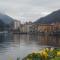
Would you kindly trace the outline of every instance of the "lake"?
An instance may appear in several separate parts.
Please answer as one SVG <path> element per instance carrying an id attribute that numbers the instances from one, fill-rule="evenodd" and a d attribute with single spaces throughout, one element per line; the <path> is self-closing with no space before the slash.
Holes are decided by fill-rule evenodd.
<path id="1" fill-rule="evenodd" d="M 50 36 L 46 35 L 42 36 L 40 35 L 36 35 L 30 34 L 32 35 L 24 34 L 20 34 L 22 35 L 17 34 L 13 34 L 7 33 L 9 34 L 0 34 L 0 60 L 7 60 L 11 59 L 12 60 L 16 60 L 18 56 L 19 58 L 20 56 L 20 60 L 22 60 L 22 58 L 23 58 L 28 54 L 35 51 L 38 51 L 43 48 L 48 47 L 60 47 L 60 36 Z"/>

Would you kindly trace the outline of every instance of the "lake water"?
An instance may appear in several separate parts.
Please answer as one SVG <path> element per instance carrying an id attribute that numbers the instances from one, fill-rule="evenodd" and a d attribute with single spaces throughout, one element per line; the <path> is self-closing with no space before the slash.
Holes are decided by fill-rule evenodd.
<path id="1" fill-rule="evenodd" d="M 53 47 L 60 47 L 60 36 L 50 36 L 44 35 L 46 36 L 34 35 L 23 35 L 13 34 L 15 35 L 11 34 L 0 34 L 0 60 L 10 60 L 8 59 L 12 60 L 16 60 L 18 56 L 19 58 L 20 56 L 20 60 L 22 60 L 22 58 L 23 58 L 28 54 L 35 51 L 38 51 L 43 48 L 46 47 L 52 46 Z"/>

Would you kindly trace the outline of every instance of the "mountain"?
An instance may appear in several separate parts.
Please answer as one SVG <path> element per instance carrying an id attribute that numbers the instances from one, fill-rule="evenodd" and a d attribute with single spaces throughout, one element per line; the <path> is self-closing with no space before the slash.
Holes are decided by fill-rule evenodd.
<path id="1" fill-rule="evenodd" d="M 3 27 L 4 23 L 0 18 L 0 27 Z"/>
<path id="2" fill-rule="evenodd" d="M 13 26 L 14 19 L 8 16 L 9 15 L 1 14 L 0 12 L 0 31 L 4 30 L 8 30 L 14 27 Z"/>
<path id="3" fill-rule="evenodd" d="M 3 14 L 0 13 L 0 22 L 1 20 L 6 24 L 11 24 L 9 23 L 13 22 L 14 18 L 13 20 L 10 16 Z"/>
<path id="4" fill-rule="evenodd" d="M 58 11 L 55 11 L 48 15 L 44 17 L 40 18 L 36 21 L 33 23 L 38 23 L 45 24 L 49 24 L 53 23 L 60 22 L 60 10 L 56 10 Z"/>

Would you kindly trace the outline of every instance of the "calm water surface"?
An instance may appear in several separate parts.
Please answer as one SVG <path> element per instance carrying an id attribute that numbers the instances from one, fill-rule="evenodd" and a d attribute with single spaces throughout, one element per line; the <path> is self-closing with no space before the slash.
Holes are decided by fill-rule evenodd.
<path id="1" fill-rule="evenodd" d="M 60 47 L 60 36 L 49 36 L 45 35 L 47 36 L 33 35 L 18 35 L 14 34 L 16 35 L 10 34 L 0 34 L 0 60 L 7 60 L 11 59 L 12 60 L 16 60 L 18 56 L 19 58 L 20 56 L 20 60 L 22 60 L 22 58 L 26 56 L 28 54 L 32 52 L 37 51 L 45 47 L 50 46 L 56 47 Z"/>

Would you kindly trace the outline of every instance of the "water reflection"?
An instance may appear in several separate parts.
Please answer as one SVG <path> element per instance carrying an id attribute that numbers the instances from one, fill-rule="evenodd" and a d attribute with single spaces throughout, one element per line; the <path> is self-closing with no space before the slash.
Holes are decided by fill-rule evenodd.
<path id="1" fill-rule="evenodd" d="M 38 44 L 42 45 L 46 45 L 56 47 L 60 47 L 60 36 L 48 36 L 44 35 L 46 36 L 38 36 Z"/>
<path id="2" fill-rule="evenodd" d="M 53 36 L 43 35 L 45 36 L 37 35 L 20 35 L 20 53 L 21 53 L 20 57 L 22 58 L 26 56 L 28 54 L 34 51 L 37 51 L 41 49 L 41 48 L 50 47 L 60 47 L 60 36 Z"/>
<path id="3" fill-rule="evenodd" d="M 12 60 L 16 60 L 17 57 L 20 57 L 20 60 L 22 60 L 22 58 L 26 56 L 28 54 L 34 51 L 39 50 L 42 48 L 49 46 L 58 47 L 60 47 L 60 36 L 51 36 L 43 35 L 45 36 L 35 35 L 22 35 L 24 34 L 20 35 L 16 34 L 18 35 L 14 34 L 11 34 L 9 33 L 7 34 L 0 34 L 0 60 L 8 60 L 8 57 L 12 57 L 14 59 Z"/>
<path id="4" fill-rule="evenodd" d="M 60 47 L 60 36 L 53 36 L 43 35 L 45 36 L 37 35 L 21 35 L 20 38 L 20 43 L 21 41 L 24 45 L 25 42 L 25 44 L 29 44 L 36 43 L 38 45 L 45 45 L 49 46 Z"/>
<path id="5" fill-rule="evenodd" d="M 20 36 L 18 35 L 14 35 L 9 33 L 7 34 L 0 34 L 0 60 L 9 60 L 7 59 L 11 57 L 13 60 L 16 60 L 17 56 L 19 56 L 20 53 L 18 53 L 20 48 L 20 38 L 19 40 Z"/>

